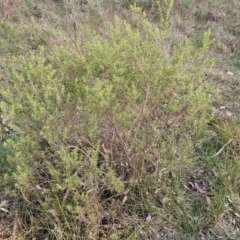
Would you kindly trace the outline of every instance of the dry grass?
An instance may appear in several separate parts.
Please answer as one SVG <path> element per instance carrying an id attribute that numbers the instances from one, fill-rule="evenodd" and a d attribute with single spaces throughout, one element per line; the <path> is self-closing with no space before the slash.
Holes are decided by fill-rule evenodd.
<path id="1" fill-rule="evenodd" d="M 85 216 L 88 221 L 96 222 L 94 229 L 76 219 L 75 229 L 70 229 L 67 220 L 57 220 L 68 216 L 64 215 L 59 216 L 54 207 L 46 213 L 30 208 L 31 212 L 27 215 L 27 205 L 18 200 L 22 198 L 21 193 L 11 193 L 13 186 L 8 189 L 0 189 L 0 203 L 7 199 L 9 204 L 4 207 L 10 212 L 0 211 L 0 239 L 48 239 L 48 231 L 56 239 L 79 239 L 80 232 L 78 226 L 85 230 L 89 240 L 100 231 L 99 239 L 127 239 L 192 239 L 197 240 L 236 239 L 240 238 L 239 172 L 240 148 L 240 93 L 240 54 L 240 32 L 239 28 L 240 10 L 239 1 L 187 1 L 183 4 L 181 0 L 176 0 L 173 9 L 170 19 L 170 24 L 173 30 L 170 41 L 170 46 L 180 46 L 186 36 L 194 41 L 195 46 L 201 47 L 201 39 L 204 31 L 210 27 L 214 41 L 211 50 L 211 55 L 215 58 L 216 64 L 214 69 L 207 73 L 206 81 L 214 80 L 218 93 L 209 97 L 214 101 L 213 118 L 205 137 L 205 142 L 196 150 L 195 159 L 182 159 L 187 162 L 183 172 L 189 173 L 187 178 L 181 171 L 176 171 L 177 166 L 169 164 L 168 169 L 162 168 L 153 164 L 152 168 L 158 167 L 158 176 L 164 183 L 155 193 L 157 181 L 150 181 L 142 182 L 140 187 L 133 187 L 120 194 L 112 194 L 106 191 L 102 193 L 100 201 L 91 199 L 93 204 L 91 216 Z M 90 27 L 104 37 L 107 26 L 112 26 L 115 14 L 126 19 L 134 26 L 138 20 L 129 10 L 125 1 L 118 4 L 108 0 L 99 1 L 89 0 L 87 4 L 85 1 L 32 1 L 2 0 L 0 4 L 0 27 L 3 34 L 0 47 L 2 58 L 6 60 L 11 56 L 27 55 L 29 51 L 36 51 L 39 45 L 44 45 L 50 53 L 57 45 L 72 44 L 72 49 L 79 44 L 84 44 L 85 39 L 83 28 Z M 146 14 L 155 26 L 159 26 L 160 17 L 156 2 L 151 0 L 151 4 L 141 4 L 145 8 Z M 40 230 L 30 224 L 32 218 L 35 222 L 43 220 L 38 218 L 38 213 L 42 216 L 46 215 L 45 228 Z M 168 157 L 173 159 L 178 158 L 179 152 L 168 152 Z M 103 155 L 109 152 L 110 145 L 101 149 Z M 94 216 L 95 210 L 103 213 L 100 217 Z M 158 202 L 155 206 L 150 205 L 151 201 Z M 191 144 L 183 140 L 182 145 Z M 163 12 L 166 7 L 163 2 L 162 6 Z M 153 176 L 157 171 L 151 171 L 151 166 L 150 171 Z M 121 145 L 121 136 L 117 143 Z M 173 138 L 171 144 L 177 144 Z M 37 231 L 38 235 L 31 236 Z M 175 171 L 179 175 L 172 175 Z M 68 232 L 75 233 L 68 236 Z M 5 155 L 1 153 L 3 160 Z M 90 228 L 94 232 L 88 232 Z"/>
<path id="2" fill-rule="evenodd" d="M 0 4 L 1 17 L 0 20 L 3 21 L 15 21 L 17 20 L 17 16 L 20 8 L 23 6 L 22 1 L 18 0 L 2 0 Z"/>

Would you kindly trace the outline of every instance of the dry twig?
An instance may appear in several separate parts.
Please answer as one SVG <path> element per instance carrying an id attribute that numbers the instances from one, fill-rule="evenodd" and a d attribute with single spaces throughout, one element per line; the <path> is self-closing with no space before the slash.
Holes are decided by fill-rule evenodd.
<path id="1" fill-rule="evenodd" d="M 231 138 L 217 153 L 213 156 L 215 157 L 219 156 L 226 146 L 230 144 L 232 140 Z"/>

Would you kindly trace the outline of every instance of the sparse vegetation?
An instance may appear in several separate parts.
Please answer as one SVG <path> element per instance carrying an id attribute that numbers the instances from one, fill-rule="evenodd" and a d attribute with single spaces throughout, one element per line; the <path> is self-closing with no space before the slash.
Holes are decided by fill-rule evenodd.
<path id="1" fill-rule="evenodd" d="M 0 89 L 1 132 L 0 151 L 0 239 L 112 239 L 176 239 L 239 239 L 240 209 L 240 163 L 240 132 L 239 107 L 240 75 L 238 63 L 239 48 L 238 19 L 240 8 L 238 1 L 212 3 L 208 1 L 125 1 L 95 0 L 81 1 L 21 1 L 14 0 L 1 2 Z"/>

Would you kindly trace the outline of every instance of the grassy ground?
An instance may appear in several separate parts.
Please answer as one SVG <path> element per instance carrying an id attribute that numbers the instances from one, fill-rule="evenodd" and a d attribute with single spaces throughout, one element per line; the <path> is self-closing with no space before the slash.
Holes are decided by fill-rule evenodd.
<path id="1" fill-rule="evenodd" d="M 30 195 L 26 198 L 14 184 L 6 180 L 6 173 L 11 167 L 6 160 L 11 151 L 3 146 L 12 133 L 15 137 L 16 130 L 4 131 L 5 125 L 2 129 L 2 143 L 0 157 L 0 163 L 3 167 L 0 171 L 1 175 L 0 192 L 0 239 L 177 239 L 215 240 L 220 239 L 240 239 L 240 116 L 240 4 L 238 0 L 224 1 L 185 1 L 175 0 L 169 19 L 171 30 L 169 45 L 170 50 L 181 45 L 186 37 L 190 38 L 197 49 L 201 47 L 204 32 L 211 28 L 212 43 L 209 57 L 215 58 L 215 66 L 205 73 L 205 81 L 211 83 L 214 89 L 208 96 L 213 105 L 210 119 L 203 132 L 202 142 L 194 136 L 188 141 L 184 137 L 184 131 L 177 133 L 173 130 L 164 130 L 174 122 L 175 115 L 166 113 L 164 127 L 159 131 L 167 138 L 165 150 L 160 153 L 166 158 L 158 165 L 154 162 L 146 166 L 148 176 L 136 184 L 127 179 L 124 191 L 114 192 L 102 190 L 105 183 L 100 183 L 99 192 L 95 195 L 98 199 L 90 198 L 90 202 L 86 200 L 86 206 L 91 210 L 80 219 L 73 220 L 65 208 L 56 202 L 48 202 L 52 207 L 43 213 L 39 204 L 45 201 L 34 198 Z M 157 1 L 123 0 L 118 3 L 109 0 L 97 1 L 92 0 L 86 1 L 29 1 L 5 0 L 0 2 L 0 27 L 1 81 L 6 81 L 5 67 L 10 65 L 14 56 L 29 56 L 29 51 L 38 52 L 38 46 L 44 46 L 47 53 L 51 53 L 57 46 L 66 45 L 73 51 L 77 45 L 84 52 L 86 28 L 94 30 L 102 37 L 108 37 L 107 28 L 113 24 L 115 14 L 129 22 L 136 29 L 137 17 L 132 14 L 129 6 L 136 2 L 138 6 L 142 6 L 153 26 L 160 27 L 161 16 Z M 163 14 L 167 12 L 168 6 L 164 1 L 160 1 Z M 116 150 L 116 156 L 121 156 L 121 151 L 125 151 L 124 144 Z M 121 145 L 122 132 L 115 143 Z M 100 152 L 108 153 L 109 149 L 103 146 Z M 103 213 L 99 215 L 94 216 L 94 212 Z M 174 153 L 172 146 L 177 146 Z M 86 193 L 91 195 L 91 189 L 86 188 L 90 192 Z M 180 113 L 176 119 L 182 118 Z M 49 196 L 54 193 L 46 192 Z M 184 123 L 183 119 L 177 123 Z M 129 151 L 133 149 L 130 144 Z"/>

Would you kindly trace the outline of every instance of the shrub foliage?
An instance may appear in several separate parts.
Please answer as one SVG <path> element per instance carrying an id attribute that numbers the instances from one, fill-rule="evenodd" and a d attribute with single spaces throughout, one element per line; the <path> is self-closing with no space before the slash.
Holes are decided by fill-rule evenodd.
<path id="1" fill-rule="evenodd" d="M 3 184 L 9 188 L 8 193 L 18 199 L 26 211 L 18 213 L 23 219 L 21 228 L 25 228 L 27 237 L 48 235 L 53 239 L 136 239 L 145 238 L 140 231 L 148 224 L 152 224 L 152 228 L 161 228 L 161 222 L 175 223 L 173 219 L 187 213 L 191 207 L 186 196 L 182 194 L 184 190 L 184 185 L 196 163 L 195 151 L 203 142 L 208 123 L 211 117 L 210 84 L 206 82 L 204 73 L 212 63 L 207 54 L 209 45 L 209 32 L 205 33 L 201 49 L 195 49 L 187 38 L 183 45 L 173 50 L 168 43 L 169 29 L 161 30 L 151 24 L 140 14 L 135 13 L 137 27 L 116 18 L 113 26 L 107 26 L 104 37 L 89 30 L 85 31 L 84 52 L 69 46 L 58 47 L 49 53 L 41 46 L 37 52 L 31 52 L 27 55 L 14 57 L 4 65 L 1 83 L 1 108 L 4 143 L 2 147 L 6 153 Z M 168 206 L 168 199 L 175 199 L 176 205 Z M 146 221 L 148 215 L 157 221 Z M 179 205 L 187 206 L 184 210 L 179 209 Z"/>

